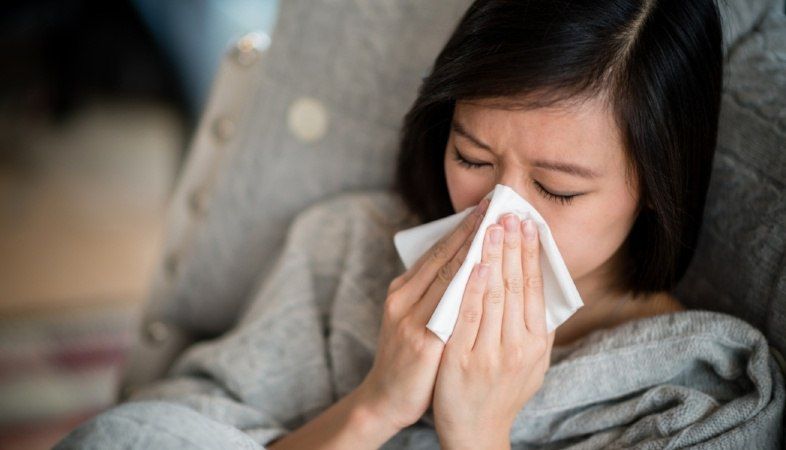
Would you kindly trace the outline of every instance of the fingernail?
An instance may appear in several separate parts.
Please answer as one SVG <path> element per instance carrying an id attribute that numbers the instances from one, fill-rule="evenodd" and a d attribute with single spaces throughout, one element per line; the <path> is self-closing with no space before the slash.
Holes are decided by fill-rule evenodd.
<path id="1" fill-rule="evenodd" d="M 498 244 L 502 241 L 503 232 L 502 228 L 497 226 L 493 226 L 491 230 L 491 242 L 494 244 Z"/>
<path id="2" fill-rule="evenodd" d="M 506 232 L 513 233 L 517 231 L 518 225 L 518 218 L 512 214 L 504 216 L 503 221 Z"/>
<path id="3" fill-rule="evenodd" d="M 536 233 L 535 225 L 531 219 L 528 219 L 524 221 L 524 233 L 526 238 L 530 240 L 534 240 Z"/>
<path id="4" fill-rule="evenodd" d="M 489 265 L 486 263 L 480 263 L 479 266 L 478 270 L 478 274 L 481 278 L 485 278 L 488 273 Z"/>
<path id="5" fill-rule="evenodd" d="M 478 206 L 481 214 L 486 212 L 486 208 L 488 208 L 489 204 L 489 199 L 485 198 L 480 202 L 480 203 Z"/>

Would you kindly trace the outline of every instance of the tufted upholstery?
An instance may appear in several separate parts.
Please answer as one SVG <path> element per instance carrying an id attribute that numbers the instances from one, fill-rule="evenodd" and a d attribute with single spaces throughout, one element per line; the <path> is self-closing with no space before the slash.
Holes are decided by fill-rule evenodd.
<path id="1" fill-rule="evenodd" d="M 344 190 L 388 187 L 392 180 L 399 126 L 434 58 L 471 0 L 424 2 L 417 0 L 282 0 L 278 20 L 269 49 L 264 36 L 248 36 L 228 52 L 219 73 L 170 206 L 167 235 L 144 320 L 140 340 L 132 354 L 124 385 L 134 385 L 160 376 L 173 357 L 193 339 L 219 334 L 232 325 L 260 274 L 264 274 L 277 255 L 290 219 L 305 206 Z M 727 50 L 731 58 L 721 121 L 720 142 L 700 249 L 678 294 L 688 304 L 732 312 L 771 332 L 770 336 L 783 350 L 784 334 L 772 337 L 776 329 L 786 329 L 786 282 L 784 278 L 784 208 L 786 108 L 786 35 L 782 0 L 729 1 L 723 5 Z"/>

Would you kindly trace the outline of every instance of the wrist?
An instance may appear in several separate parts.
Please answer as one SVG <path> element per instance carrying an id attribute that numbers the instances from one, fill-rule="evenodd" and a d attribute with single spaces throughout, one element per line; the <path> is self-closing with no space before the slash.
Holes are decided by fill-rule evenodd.
<path id="1" fill-rule="evenodd" d="M 452 432 L 441 427 L 436 428 L 441 448 L 452 450 L 466 450 L 470 449 L 477 450 L 510 450 L 510 428 L 500 427 L 498 428 L 488 427 L 476 432 L 464 429 L 464 430 Z"/>
<path id="2" fill-rule="evenodd" d="M 368 436 L 382 436 L 388 439 L 395 435 L 403 428 L 392 420 L 384 411 L 381 405 L 375 404 L 361 387 L 358 387 L 349 394 L 351 405 L 350 421 L 352 421 L 358 429 L 363 430 Z"/>
<path id="3" fill-rule="evenodd" d="M 469 439 L 459 440 L 453 439 L 445 440 L 444 441 L 440 435 L 440 448 L 448 450 L 510 450 L 511 446 L 508 436 L 496 438 L 490 438 L 487 436 L 475 436 Z"/>

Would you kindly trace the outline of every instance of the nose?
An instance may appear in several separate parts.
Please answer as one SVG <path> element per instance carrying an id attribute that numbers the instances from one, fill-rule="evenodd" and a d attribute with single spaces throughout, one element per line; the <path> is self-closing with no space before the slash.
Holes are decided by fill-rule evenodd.
<path id="1" fill-rule="evenodd" d="M 496 179 L 496 183 L 505 185 L 511 188 L 529 203 L 530 199 L 528 198 L 529 192 L 526 188 L 527 184 L 521 172 L 520 168 L 516 169 L 508 169 L 503 171 Z"/>

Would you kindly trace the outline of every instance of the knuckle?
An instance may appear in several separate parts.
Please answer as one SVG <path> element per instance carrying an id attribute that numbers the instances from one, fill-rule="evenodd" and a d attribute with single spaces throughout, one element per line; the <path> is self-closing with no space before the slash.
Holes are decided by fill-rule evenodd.
<path id="1" fill-rule="evenodd" d="M 384 303 L 383 308 L 383 313 L 385 316 L 394 317 L 397 315 L 399 308 L 399 294 L 395 292 L 388 295 Z"/>
<path id="2" fill-rule="evenodd" d="M 470 215 L 466 217 L 466 219 L 462 221 L 460 226 L 460 230 L 465 233 L 470 233 L 473 231 L 474 227 L 474 223 L 476 216 L 471 214 Z"/>
<path id="3" fill-rule="evenodd" d="M 474 363 L 472 357 L 471 353 L 467 352 L 462 352 L 455 357 L 458 363 L 459 368 L 460 368 L 464 371 L 468 371 L 472 369 Z"/>
<path id="4" fill-rule="evenodd" d="M 501 367 L 500 359 L 496 352 L 489 352 L 482 355 L 478 360 L 478 365 L 481 372 L 488 375 L 497 373 Z"/>
<path id="5" fill-rule="evenodd" d="M 494 285 L 489 288 L 486 295 L 487 301 L 492 304 L 498 304 L 502 302 L 504 298 L 504 290 L 500 286 Z"/>
<path id="6" fill-rule="evenodd" d="M 439 262 L 446 260 L 448 256 L 448 250 L 447 246 L 445 242 L 439 241 L 434 247 L 431 252 L 431 258 Z"/>
<path id="7" fill-rule="evenodd" d="M 480 322 L 483 313 L 479 310 L 474 308 L 470 309 L 468 307 L 462 314 L 464 321 L 472 324 L 476 324 Z"/>
<path id="8" fill-rule="evenodd" d="M 392 280 L 391 281 L 388 286 L 388 295 L 389 295 L 393 292 L 398 290 L 398 289 L 404 282 L 404 278 L 403 274 L 396 277 Z"/>
<path id="9" fill-rule="evenodd" d="M 385 303 L 386 306 L 391 305 L 398 303 L 401 296 L 401 294 L 397 291 L 396 291 L 387 295 Z"/>
<path id="10" fill-rule="evenodd" d="M 460 264 L 461 262 L 462 264 L 468 254 L 471 243 L 471 240 L 467 240 L 460 248 L 454 259 L 455 260 Z"/>
<path id="11" fill-rule="evenodd" d="M 419 348 L 421 342 L 422 333 L 415 327 L 411 318 L 405 318 L 400 321 L 397 329 L 397 333 L 401 340 L 407 347 L 416 349 Z"/>
<path id="12" fill-rule="evenodd" d="M 542 288 L 543 284 L 542 279 L 540 275 L 528 275 L 525 279 L 525 285 L 526 289 L 531 290 L 536 290 Z"/>
<path id="13" fill-rule="evenodd" d="M 486 255 L 486 261 L 490 263 L 496 263 L 502 260 L 502 253 L 498 251 L 490 250 Z"/>
<path id="14" fill-rule="evenodd" d="M 506 368 L 513 369 L 522 367 L 525 363 L 526 357 L 526 353 L 524 348 L 520 345 L 516 345 L 506 351 L 504 361 Z"/>
<path id="15" fill-rule="evenodd" d="M 445 264 L 439 269 L 438 274 L 438 280 L 446 284 L 450 282 L 453 276 L 453 272 L 451 264 Z"/>
<path id="16" fill-rule="evenodd" d="M 517 250 L 520 246 L 520 240 L 517 234 L 513 233 L 506 232 L 505 238 L 504 242 L 506 249 L 513 250 Z"/>
<path id="17" fill-rule="evenodd" d="M 521 277 L 516 276 L 510 277 L 505 279 L 505 285 L 506 291 L 512 294 L 521 294 L 523 291 L 523 281 Z"/>

